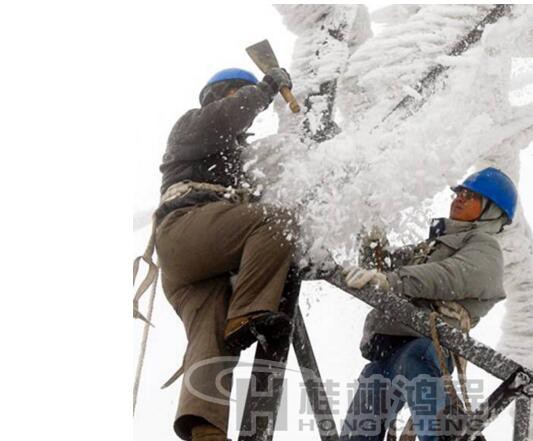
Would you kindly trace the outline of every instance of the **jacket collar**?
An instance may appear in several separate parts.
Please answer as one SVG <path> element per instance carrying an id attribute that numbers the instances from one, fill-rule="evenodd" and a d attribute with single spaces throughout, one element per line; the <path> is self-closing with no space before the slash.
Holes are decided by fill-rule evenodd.
<path id="1" fill-rule="evenodd" d="M 429 237 L 431 239 L 439 238 L 442 236 L 447 235 L 467 232 L 474 228 L 474 222 L 467 222 L 457 221 L 447 218 L 434 218 L 430 224 Z"/>
<path id="2" fill-rule="evenodd" d="M 429 236 L 430 239 L 437 239 L 444 242 L 445 241 L 444 236 L 460 235 L 461 239 L 464 234 L 474 230 L 491 234 L 495 234 L 501 232 L 503 220 L 501 219 L 487 220 L 480 220 L 472 222 L 466 222 L 453 220 L 449 218 L 436 218 L 431 221 Z"/>

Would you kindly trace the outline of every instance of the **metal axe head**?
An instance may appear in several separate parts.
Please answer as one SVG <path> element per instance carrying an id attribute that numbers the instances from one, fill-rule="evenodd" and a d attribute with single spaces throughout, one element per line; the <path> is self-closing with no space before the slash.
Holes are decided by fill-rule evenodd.
<path id="1" fill-rule="evenodd" d="M 254 62 L 262 72 L 266 74 L 271 69 L 280 66 L 269 42 L 266 39 L 247 48 L 246 51 Z M 293 113 L 297 113 L 300 111 L 300 107 L 296 99 L 288 87 L 284 86 L 279 91 L 285 100 L 289 105 L 290 108 Z"/>
<path id="2" fill-rule="evenodd" d="M 251 58 L 261 71 L 265 73 L 270 69 L 274 67 L 279 67 L 279 65 L 275 55 L 269 42 L 267 39 L 264 40 L 246 48 L 246 51 Z"/>

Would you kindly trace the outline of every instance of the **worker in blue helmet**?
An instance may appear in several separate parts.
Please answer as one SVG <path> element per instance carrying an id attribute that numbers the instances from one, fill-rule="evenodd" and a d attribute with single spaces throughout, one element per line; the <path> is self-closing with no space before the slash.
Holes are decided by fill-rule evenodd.
<path id="1" fill-rule="evenodd" d="M 178 119 L 170 133 L 160 169 L 163 174 L 160 205 L 155 214 L 155 242 L 165 295 L 185 326 L 188 342 L 183 364 L 184 379 L 174 426 L 175 432 L 183 439 L 197 441 L 225 441 L 227 437 L 229 402 L 227 391 L 231 390 L 231 373 L 240 352 L 259 339 L 265 345 L 289 334 L 291 327 L 290 318 L 278 310 L 287 276 L 293 261 L 294 241 L 297 236 L 296 223 L 290 212 L 260 202 L 260 193 L 246 172 L 240 153 L 246 148 L 247 131 L 258 114 L 269 106 L 282 87 L 292 88 L 291 78 L 283 68 L 273 68 L 259 81 L 252 73 L 242 69 L 232 68 L 218 72 L 210 78 L 200 92 L 200 108 L 191 109 Z"/>
<path id="2" fill-rule="evenodd" d="M 431 222 L 429 238 L 421 243 L 394 249 L 390 248 L 385 234 L 375 229 L 360 239 L 359 265 L 346 270 L 346 283 L 351 288 L 360 289 L 368 285 L 403 296 L 419 307 L 436 315 L 466 333 L 484 317 L 495 304 L 505 298 L 503 283 L 503 256 L 496 236 L 514 219 L 517 202 L 517 190 L 511 179 L 497 168 L 485 168 L 453 187 L 454 197 L 450 207 L 449 217 L 435 219 Z M 387 430 L 395 426 L 395 418 L 406 402 L 411 412 L 410 426 L 421 441 L 438 441 L 442 435 L 455 435 L 443 432 L 442 414 L 469 412 L 467 399 L 463 406 L 449 396 L 455 393 L 449 389 L 447 380 L 455 368 L 459 371 L 459 378 L 464 378 L 465 367 L 463 359 L 441 347 L 435 325 L 432 332 L 436 337 L 428 338 L 374 309 L 367 316 L 360 345 L 361 353 L 369 362 L 360 374 L 358 389 L 350 406 L 342 430 L 341 441 L 382 441 Z"/>

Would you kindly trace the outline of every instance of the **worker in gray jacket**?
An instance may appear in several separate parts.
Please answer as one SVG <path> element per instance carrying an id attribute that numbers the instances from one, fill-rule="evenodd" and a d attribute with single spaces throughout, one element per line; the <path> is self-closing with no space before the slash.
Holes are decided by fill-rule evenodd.
<path id="1" fill-rule="evenodd" d="M 290 332 L 290 318 L 277 310 L 292 260 L 296 234 L 294 218 L 287 211 L 257 202 L 258 195 L 244 169 L 241 153 L 246 146 L 247 131 L 258 114 L 267 108 L 281 88 L 293 86 L 285 69 L 272 68 L 260 82 L 249 72 L 239 69 L 226 69 L 214 75 L 200 93 L 200 108 L 192 109 L 179 118 L 171 131 L 161 167 L 162 175 L 161 204 L 155 215 L 155 243 L 162 275 L 162 284 L 166 297 L 184 324 L 188 341 L 183 367 L 184 377 L 174 428 L 180 438 L 196 441 L 225 441 L 227 436 L 230 391 L 232 383 L 231 372 L 237 362 L 239 352 L 252 344 L 260 335 L 271 341 Z M 233 286 L 229 281 L 235 275 Z"/>
<path id="2" fill-rule="evenodd" d="M 454 187 L 455 197 L 451 205 L 450 217 L 433 220 L 429 238 L 416 246 L 408 246 L 392 252 L 387 251 L 385 237 L 375 238 L 372 246 L 361 250 L 362 264 L 366 269 L 354 267 L 346 275 L 347 286 L 360 289 L 369 284 L 408 298 L 417 306 L 438 313 L 440 317 L 463 331 L 467 331 L 478 323 L 496 303 L 504 299 L 502 253 L 495 236 L 513 219 L 517 201 L 516 189 L 510 178 L 498 169 L 487 168 L 467 178 L 461 185 Z M 341 440 L 380 441 L 406 401 L 410 408 L 413 427 L 421 441 L 437 441 L 442 432 L 436 423 L 437 417 L 449 403 L 448 390 L 441 378 L 446 370 L 450 373 L 454 367 L 452 354 L 446 352 L 440 356 L 431 338 L 422 336 L 407 326 L 388 318 L 375 308 L 367 316 L 360 348 L 364 357 L 371 361 L 364 368 L 359 379 L 359 387 L 345 419 Z M 376 267 L 370 256 L 375 253 L 376 247 L 380 247 L 381 263 Z M 420 385 L 430 379 L 432 394 L 428 396 Z"/>

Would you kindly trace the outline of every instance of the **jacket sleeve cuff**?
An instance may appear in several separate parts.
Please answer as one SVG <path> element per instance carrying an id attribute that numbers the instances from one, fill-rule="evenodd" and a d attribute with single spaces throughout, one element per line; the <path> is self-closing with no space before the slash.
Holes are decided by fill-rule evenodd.
<path id="1" fill-rule="evenodd" d="M 256 84 L 257 88 L 261 91 L 268 97 L 269 103 L 271 103 L 277 93 L 278 92 L 274 90 L 271 85 L 264 81 L 261 81 Z"/>

